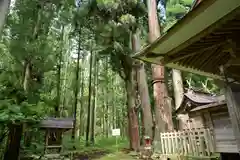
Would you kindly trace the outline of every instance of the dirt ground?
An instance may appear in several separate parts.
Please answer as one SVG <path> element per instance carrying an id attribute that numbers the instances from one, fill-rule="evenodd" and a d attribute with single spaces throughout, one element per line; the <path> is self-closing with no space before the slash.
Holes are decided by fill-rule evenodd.
<path id="1" fill-rule="evenodd" d="M 123 152 L 115 152 L 117 153 L 108 154 L 98 159 L 95 160 L 136 160 L 136 158 L 134 156 L 127 154 Z"/>

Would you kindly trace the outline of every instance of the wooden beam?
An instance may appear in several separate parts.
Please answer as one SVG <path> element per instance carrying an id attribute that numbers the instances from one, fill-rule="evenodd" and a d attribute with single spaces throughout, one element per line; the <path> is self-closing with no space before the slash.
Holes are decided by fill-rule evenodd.
<path id="1" fill-rule="evenodd" d="M 195 42 L 208 35 L 218 28 L 222 26 L 221 25 L 225 24 L 239 14 L 240 10 L 239 11 L 240 6 L 239 6 L 230 13 L 226 15 L 211 25 L 201 31 L 197 33 L 194 34 L 196 35 L 189 38 L 189 39 L 182 43 L 181 43 L 177 46 L 166 52 L 163 52 L 159 51 L 159 48 L 164 48 L 160 42 L 159 43 L 156 47 L 151 50 L 152 52 L 164 54 L 171 55 L 175 54 L 182 51 L 185 48 L 191 45 Z M 167 42 L 164 42 L 169 45 L 174 45 L 169 42 L 168 43 L 169 39 Z M 189 24 L 185 23 L 186 26 L 183 26 L 185 29 L 187 26 Z M 168 33 L 168 36 L 170 36 L 170 33 Z M 180 31 L 176 31 L 174 32 L 178 32 Z M 176 36 L 172 36 L 172 38 L 174 37 Z M 204 3 L 206 2 L 204 1 L 203 1 Z M 177 25 L 172 26 L 175 27 L 175 26 Z M 163 38 L 162 42 L 164 40 Z M 185 19 L 187 18 L 182 18 Z"/>
<path id="2" fill-rule="evenodd" d="M 236 66 L 240 66 L 240 57 L 236 58 L 232 58 L 226 63 L 225 67 Z"/>
<path id="3" fill-rule="evenodd" d="M 227 102 L 227 106 L 230 117 L 230 118 L 232 125 L 234 133 L 236 140 L 237 147 L 238 151 L 239 154 L 240 152 L 240 101 L 238 101 L 236 100 L 240 98 L 236 96 L 240 96 L 240 94 L 233 93 L 231 86 L 228 82 L 226 77 L 225 85 L 224 85 L 226 101 Z M 225 76 L 225 69 L 222 65 L 220 68 L 221 74 Z"/>
<path id="4" fill-rule="evenodd" d="M 235 53 L 238 53 L 236 52 L 237 50 L 237 43 L 236 45 L 237 40 L 236 39 L 232 40 L 234 39 L 230 39 L 226 40 L 229 42 L 224 46 L 224 48 L 223 52 L 226 52 L 230 54 L 232 56 L 230 57 L 236 58 L 237 57 Z"/>
<path id="5" fill-rule="evenodd" d="M 197 55 L 198 54 L 211 50 L 219 47 L 223 45 L 227 45 L 228 43 L 228 41 L 224 41 L 224 42 L 216 44 L 211 45 L 213 46 L 208 47 L 204 47 L 204 44 L 202 47 L 203 49 L 195 51 L 194 52 L 183 55 L 176 55 L 176 57 L 172 55 L 168 55 L 164 56 L 163 62 L 164 60 L 163 64 L 172 63 L 173 63 L 186 58 Z M 177 54 L 179 54 L 178 52 Z"/>

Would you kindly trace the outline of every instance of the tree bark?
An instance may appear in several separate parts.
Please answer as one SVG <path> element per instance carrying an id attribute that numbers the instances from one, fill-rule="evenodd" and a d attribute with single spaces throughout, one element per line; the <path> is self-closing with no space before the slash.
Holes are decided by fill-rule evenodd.
<path id="1" fill-rule="evenodd" d="M 6 151 L 4 155 L 4 160 L 17 160 L 19 159 L 20 143 L 21 140 L 23 127 L 21 123 L 20 125 L 15 124 L 11 124 L 9 127 L 9 131 L 7 144 Z"/>
<path id="2" fill-rule="evenodd" d="M 115 98 L 115 85 L 114 84 L 115 80 L 115 76 L 112 76 L 112 83 L 111 81 L 112 85 L 111 83 L 112 89 L 112 104 L 111 102 L 112 106 L 112 128 L 116 128 L 116 113 Z"/>
<path id="3" fill-rule="evenodd" d="M 91 119 L 92 117 L 91 124 L 91 135 L 90 140 L 92 144 L 94 144 L 95 132 L 96 114 L 95 116 L 96 109 L 97 93 L 97 88 L 98 72 L 98 68 L 96 55 L 95 54 L 94 63 L 94 78 L 93 89 L 92 110 Z"/>
<path id="4" fill-rule="evenodd" d="M 0 0 L 0 34 L 1 36 L 2 29 L 4 25 L 7 14 L 8 14 L 11 1 L 12 0 Z"/>
<path id="5" fill-rule="evenodd" d="M 25 60 L 24 65 L 24 72 L 23 76 L 24 74 L 23 78 L 24 76 L 23 81 L 23 87 L 24 91 L 28 92 L 29 88 L 29 86 L 31 78 L 31 72 L 30 65 L 31 65 L 29 61 L 27 60 Z"/>
<path id="6" fill-rule="evenodd" d="M 129 69 L 129 76 L 127 76 L 128 78 L 125 83 L 126 83 L 127 99 L 128 117 L 128 127 L 130 143 L 130 149 L 132 149 L 136 151 L 138 151 L 140 146 L 139 135 L 138 121 L 138 117 L 135 111 L 135 94 L 134 79 L 133 70 L 131 69 Z"/>
<path id="7" fill-rule="evenodd" d="M 75 78 L 75 84 L 74 97 L 74 101 L 73 112 L 74 122 L 72 132 L 72 140 L 74 140 L 76 136 L 76 132 L 78 134 L 79 125 L 76 124 L 79 124 L 79 118 L 77 121 L 77 109 L 79 89 L 79 78 L 80 62 L 80 52 L 81 48 L 80 44 L 81 45 L 80 41 L 81 41 L 80 37 L 81 35 L 81 31 L 79 31 L 79 35 L 77 36 L 79 36 L 78 49 L 78 54 L 76 67 Z M 74 147 L 75 149 L 75 146 Z"/>
<path id="8" fill-rule="evenodd" d="M 144 126 L 141 127 L 143 127 L 142 130 L 144 134 L 144 136 L 149 136 L 151 139 L 153 135 L 152 131 L 153 123 L 151 108 L 149 93 L 145 70 L 143 62 L 137 62 L 139 65 L 137 69 L 137 78 L 138 88 L 140 96 L 141 102 L 141 106 L 143 110 L 143 122 Z M 135 52 L 139 51 L 140 47 L 140 44 L 139 37 L 138 33 L 134 33 L 132 37 L 132 47 L 134 52 Z"/>
<path id="9" fill-rule="evenodd" d="M 174 97 L 175 107 L 177 110 L 180 106 L 182 102 L 184 94 L 183 83 L 181 73 L 181 71 L 174 69 L 172 69 L 172 77 L 173 81 Z"/>
<path id="10" fill-rule="evenodd" d="M 92 88 L 92 75 L 93 59 L 93 52 L 91 48 L 90 55 L 90 67 L 89 71 L 90 69 L 89 74 L 89 82 L 88 91 L 89 89 L 88 103 L 87 118 L 86 134 L 86 146 L 89 146 L 89 138 L 90 126 L 91 110 L 91 104 Z"/>
<path id="11" fill-rule="evenodd" d="M 105 66 L 105 82 L 107 82 L 107 84 L 105 88 L 104 89 L 104 96 L 105 94 L 104 99 L 104 117 L 105 123 L 104 121 L 105 127 L 104 125 L 105 130 L 105 134 L 107 138 L 109 135 L 109 116 L 110 118 L 109 113 L 109 102 L 108 93 L 109 95 L 108 90 L 109 92 L 108 83 L 108 57 L 106 57 Z"/>
<path id="12" fill-rule="evenodd" d="M 57 72 L 57 94 L 55 108 L 55 117 L 59 117 L 60 116 L 60 112 L 59 110 L 60 106 L 61 92 L 61 72 L 62 64 L 61 66 L 62 60 L 62 49 L 63 51 L 62 47 L 63 47 L 64 26 L 62 26 L 61 33 L 61 44 L 60 48 L 61 46 L 60 52 L 58 56 Z"/>
<path id="13" fill-rule="evenodd" d="M 169 106 L 166 105 L 168 104 L 166 100 L 167 96 L 167 92 L 166 87 L 164 80 L 164 74 L 165 70 L 163 65 L 157 65 L 153 64 L 152 66 L 153 82 L 154 97 L 155 105 L 155 124 L 154 143 L 154 148 L 155 152 L 159 152 L 161 148 L 160 139 L 160 133 L 168 130 L 172 130 L 173 128 L 172 123 L 171 110 Z M 148 0 L 147 7 L 148 5 L 148 14 L 149 34 L 149 42 L 151 43 L 155 41 L 156 39 L 160 37 L 160 28 L 157 15 L 157 9 L 156 0 Z"/>
<path id="14" fill-rule="evenodd" d="M 183 82 L 181 74 L 181 71 L 174 69 L 172 69 L 172 75 L 173 85 L 174 95 L 175 109 L 177 110 L 180 106 L 183 100 L 184 95 Z M 179 120 L 179 124 L 186 124 L 186 123 L 188 119 L 188 115 L 183 115 L 181 114 L 177 116 L 178 120 Z M 181 129 L 183 127 L 178 125 L 177 124 L 177 129 Z"/>
<path id="15" fill-rule="evenodd" d="M 81 63 L 82 63 L 81 70 L 81 91 L 80 106 L 80 122 L 79 127 L 80 125 L 79 135 L 82 135 L 80 136 L 84 135 L 84 117 L 83 119 L 84 111 L 84 85 L 85 87 L 84 83 L 85 85 L 84 80 L 84 70 L 85 66 L 84 68 L 85 62 L 84 64 L 85 58 L 86 57 L 83 57 Z"/>

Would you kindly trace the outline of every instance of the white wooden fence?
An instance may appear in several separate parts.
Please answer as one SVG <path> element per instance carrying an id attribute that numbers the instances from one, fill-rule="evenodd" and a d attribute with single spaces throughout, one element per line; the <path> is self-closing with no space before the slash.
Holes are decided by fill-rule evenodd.
<path id="1" fill-rule="evenodd" d="M 208 129 L 190 129 L 192 130 L 187 130 L 175 132 L 161 133 L 161 142 L 162 154 L 165 155 L 174 155 L 193 156 L 198 156 L 196 157 L 205 156 L 210 156 L 214 154 L 215 148 L 213 136 L 212 132 Z"/>

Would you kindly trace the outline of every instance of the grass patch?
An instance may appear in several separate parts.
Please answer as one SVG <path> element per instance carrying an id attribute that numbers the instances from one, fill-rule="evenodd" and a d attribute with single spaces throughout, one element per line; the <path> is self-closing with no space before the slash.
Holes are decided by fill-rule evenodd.
<path id="1" fill-rule="evenodd" d="M 116 153 L 109 154 L 102 157 L 97 160 L 137 160 L 135 158 L 129 155 L 122 152 L 114 152 Z"/>
<path id="2" fill-rule="evenodd" d="M 116 146 L 116 141 L 115 137 L 107 137 L 109 138 L 103 137 L 97 137 L 93 146 L 93 144 L 87 147 L 85 146 L 85 142 L 83 138 L 80 139 L 73 142 L 70 136 L 65 136 L 63 140 L 63 151 L 62 155 L 64 155 L 67 157 L 72 156 L 77 159 L 94 159 L 98 158 L 105 156 L 109 158 L 111 158 L 111 155 L 115 155 L 115 152 L 117 152 L 128 146 L 128 142 L 127 139 L 120 137 L 118 138 L 118 142 Z M 76 150 L 73 149 L 73 146 L 75 146 Z M 123 152 L 122 155 L 124 155 Z"/>

